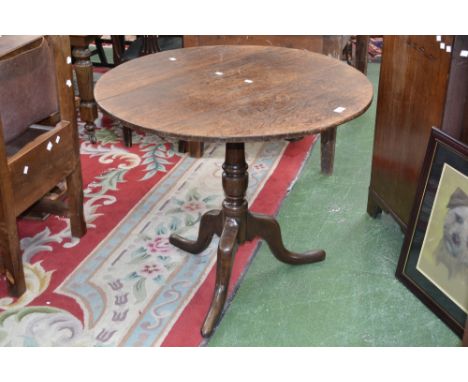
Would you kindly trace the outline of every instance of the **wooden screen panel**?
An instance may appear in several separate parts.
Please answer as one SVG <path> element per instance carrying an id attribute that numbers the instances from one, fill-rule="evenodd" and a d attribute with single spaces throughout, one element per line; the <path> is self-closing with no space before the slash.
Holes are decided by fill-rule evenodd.
<path id="1" fill-rule="evenodd" d="M 184 36 L 184 47 L 189 47 L 211 45 L 266 45 L 299 49 L 305 49 L 313 52 L 322 53 L 339 59 L 343 50 L 350 36 L 332 35 L 327 36 L 315 35 L 253 35 L 213 35 L 189 36 Z"/>
<path id="2" fill-rule="evenodd" d="M 385 36 L 379 86 L 373 156 L 371 185 L 370 190 L 380 202 L 379 204 L 391 213 L 404 229 L 408 223 L 421 167 L 432 126 L 441 127 L 451 58 L 451 54 L 442 49 L 435 36 Z M 443 35 L 443 42 L 452 46 L 453 37 Z"/>

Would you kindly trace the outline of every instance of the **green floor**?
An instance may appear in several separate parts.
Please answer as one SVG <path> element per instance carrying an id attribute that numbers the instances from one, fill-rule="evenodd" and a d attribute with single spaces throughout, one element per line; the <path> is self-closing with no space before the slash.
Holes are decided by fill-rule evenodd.
<path id="1" fill-rule="evenodd" d="M 291 266 L 278 262 L 271 254 L 266 245 L 262 245 L 245 276 L 237 293 L 216 331 L 209 341 L 207 346 L 457 346 L 461 343 L 456 335 L 402 285 L 394 276 L 403 238 L 400 229 L 387 214 L 375 220 L 366 215 L 367 192 L 370 178 L 376 93 L 373 104 L 366 114 L 338 129 L 334 175 L 330 177 L 322 176 L 319 171 L 320 144 L 316 145 L 297 182 L 282 206 L 278 217 L 286 244 L 291 250 L 302 251 L 318 247 L 327 250 L 326 262 L 300 266 Z M 379 64 L 369 64 L 369 77 L 377 89 Z"/>

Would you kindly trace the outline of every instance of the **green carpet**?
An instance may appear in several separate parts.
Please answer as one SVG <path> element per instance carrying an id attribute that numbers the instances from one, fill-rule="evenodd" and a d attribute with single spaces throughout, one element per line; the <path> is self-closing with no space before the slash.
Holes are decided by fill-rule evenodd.
<path id="1" fill-rule="evenodd" d="M 324 248 L 327 253 L 326 261 L 317 264 L 292 266 L 281 263 L 272 256 L 267 246 L 263 244 L 246 274 L 236 295 L 207 346 L 459 346 L 459 338 L 394 277 L 403 238 L 398 225 L 387 215 L 372 220 L 366 213 L 367 195 L 370 178 L 379 64 L 369 64 L 368 78 L 374 83 L 375 92 L 373 105 L 363 116 L 338 128 L 334 175 L 330 177 L 322 176 L 319 171 L 320 145 L 316 145 L 297 182 L 284 202 L 278 216 L 286 246 L 295 251 L 303 251 L 313 248 Z"/>

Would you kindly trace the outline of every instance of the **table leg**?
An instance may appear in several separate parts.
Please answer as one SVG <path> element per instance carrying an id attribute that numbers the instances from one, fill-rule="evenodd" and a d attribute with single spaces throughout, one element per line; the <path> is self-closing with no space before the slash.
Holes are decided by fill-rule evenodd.
<path id="1" fill-rule="evenodd" d="M 91 50 L 87 47 L 74 47 L 72 54 L 75 59 L 75 64 L 74 66 L 77 79 L 80 102 L 80 117 L 85 123 L 85 128 L 92 143 L 96 143 L 95 130 L 96 125 L 94 121 L 96 120 L 98 115 L 97 110 L 97 105 L 94 99 L 93 88 L 93 71 L 92 64 L 90 59 L 91 55 Z"/>
<path id="2" fill-rule="evenodd" d="M 333 173 L 334 159 L 335 154 L 336 132 L 336 127 L 333 127 L 321 132 L 321 172 L 326 175 L 330 175 Z"/>
<path id="3" fill-rule="evenodd" d="M 222 184 L 225 195 L 221 210 L 212 210 L 203 215 L 200 224 L 198 239 L 194 241 L 188 240 L 174 234 L 169 239 L 172 244 L 191 253 L 199 253 L 207 248 L 214 234 L 220 235 L 220 241 L 218 246 L 215 290 L 212 301 L 201 331 L 204 338 L 211 334 L 221 315 L 226 299 L 234 256 L 238 245 L 251 240 L 258 236 L 264 239 L 277 259 L 290 264 L 299 264 L 312 263 L 325 260 L 325 253 L 322 249 L 301 254 L 288 251 L 284 246 L 281 236 L 280 226 L 274 218 L 269 216 L 251 213 L 248 209 L 248 204 L 245 198 L 248 182 L 247 164 L 245 160 L 245 150 L 244 143 L 227 143 L 225 162 L 223 166 Z"/>
<path id="4" fill-rule="evenodd" d="M 220 239 L 217 252 L 216 277 L 214 292 L 210 307 L 207 314 L 203 325 L 201 331 L 202 336 L 207 337 L 211 334 L 220 317 L 224 307 L 228 292 L 229 283 L 235 254 L 237 250 L 238 242 L 238 237 L 240 228 L 239 223 L 235 218 L 227 217 L 225 221 L 222 233 Z"/>
<path id="5" fill-rule="evenodd" d="M 187 240 L 176 234 L 171 235 L 170 240 L 172 244 L 185 251 L 195 254 L 199 254 L 208 247 L 215 232 L 219 237 L 223 228 L 223 220 L 220 210 L 211 210 L 203 215 L 200 221 L 198 237 L 196 241 Z"/>
<path id="6" fill-rule="evenodd" d="M 274 256 L 279 260 L 288 264 L 297 265 L 317 262 L 325 259 L 325 252 L 322 250 L 314 250 L 303 253 L 295 253 L 288 250 L 284 247 L 279 224 L 276 219 L 267 215 L 257 214 L 249 212 L 247 216 L 248 238 L 250 240 L 258 236 L 265 240 Z"/>

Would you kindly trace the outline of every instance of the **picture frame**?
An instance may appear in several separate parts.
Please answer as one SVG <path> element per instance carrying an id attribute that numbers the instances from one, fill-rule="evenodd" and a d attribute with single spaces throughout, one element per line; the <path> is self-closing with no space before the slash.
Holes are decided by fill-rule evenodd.
<path id="1" fill-rule="evenodd" d="M 462 346 L 464 347 L 468 347 L 468 318 L 465 325 L 465 328 L 462 342 Z"/>
<path id="2" fill-rule="evenodd" d="M 430 137 L 420 177 L 411 215 L 402 248 L 395 276 L 460 337 L 463 338 L 468 309 L 468 146 L 456 140 L 440 130 L 433 127 Z"/>

